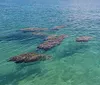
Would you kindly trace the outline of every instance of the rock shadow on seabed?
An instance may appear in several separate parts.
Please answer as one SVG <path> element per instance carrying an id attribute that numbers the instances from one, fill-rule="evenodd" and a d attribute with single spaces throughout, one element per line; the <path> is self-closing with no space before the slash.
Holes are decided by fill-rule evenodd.
<path id="1" fill-rule="evenodd" d="M 65 57 L 74 55 L 76 53 L 85 53 L 83 52 L 87 50 L 88 47 L 89 49 L 89 45 L 88 44 L 80 43 L 72 43 L 68 44 L 67 46 L 65 46 L 58 48 L 57 52 L 56 50 L 57 55 L 55 55 L 59 57 L 57 58 L 64 58 Z"/>

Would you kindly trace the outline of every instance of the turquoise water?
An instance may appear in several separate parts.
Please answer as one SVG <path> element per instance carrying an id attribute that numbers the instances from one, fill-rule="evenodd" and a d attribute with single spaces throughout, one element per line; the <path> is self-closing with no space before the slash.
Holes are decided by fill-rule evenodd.
<path id="1" fill-rule="evenodd" d="M 98 0 L 46 0 L 0 0 L 0 85 L 100 85 L 100 5 L 100 1 Z M 51 34 L 66 34 L 70 36 L 64 40 L 60 45 L 50 50 L 45 52 L 41 51 L 39 52 L 52 56 L 52 59 L 45 61 L 37 62 L 26 64 L 16 64 L 12 62 L 7 62 L 7 61 L 10 57 L 24 53 L 36 51 L 36 47 L 42 42 L 43 38 L 34 36 L 29 33 L 25 33 L 25 34 L 18 31 L 16 31 L 22 28 L 32 27 L 49 28 L 49 29 L 55 26 L 61 26 L 59 25 L 63 25 L 67 26 L 65 28 L 60 30 L 53 33 Z M 76 37 L 81 36 L 83 35 L 92 36 L 93 38 L 92 40 L 86 43 L 76 43 L 75 41 Z"/>

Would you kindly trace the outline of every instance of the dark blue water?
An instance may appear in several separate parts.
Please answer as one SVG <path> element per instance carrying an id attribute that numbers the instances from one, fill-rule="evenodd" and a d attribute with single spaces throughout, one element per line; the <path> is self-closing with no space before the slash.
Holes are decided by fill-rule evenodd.
<path id="1" fill-rule="evenodd" d="M 0 56 L 0 85 L 100 85 L 100 5 L 100 1 L 98 0 L 48 0 L 50 1 L 44 0 L 0 0 Z M 59 25 L 63 25 L 67 26 L 65 28 L 55 32 L 49 32 L 52 34 L 65 34 L 69 35 L 69 38 L 64 39 L 64 41 L 58 46 L 46 52 L 41 52 L 52 56 L 52 59 L 50 60 L 38 62 L 26 64 L 16 64 L 11 62 L 7 62 L 7 58 L 8 59 L 13 56 L 18 55 L 23 53 L 36 51 L 36 47 L 43 41 L 43 37 L 38 37 L 34 36 L 29 33 L 23 33 L 19 31 L 18 30 L 22 28 L 34 27 L 43 28 L 49 28 L 49 29 L 55 26 L 61 26 Z M 84 36 L 84 35 L 88 36 L 92 36 L 93 38 L 92 40 L 86 43 L 76 43 L 75 41 L 76 37 L 80 36 Z"/>

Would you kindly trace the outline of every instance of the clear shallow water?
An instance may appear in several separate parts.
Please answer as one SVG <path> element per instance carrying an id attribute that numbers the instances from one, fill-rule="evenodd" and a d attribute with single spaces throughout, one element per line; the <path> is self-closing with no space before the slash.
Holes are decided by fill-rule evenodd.
<path id="1" fill-rule="evenodd" d="M 100 42 L 100 7 L 99 3 L 100 1 L 96 0 L 95 1 L 91 0 L 84 1 L 82 0 L 81 1 L 77 0 L 57 0 L 53 1 L 53 0 L 48 1 L 44 0 L 20 0 L 0 0 L 0 53 L 0 85 L 100 85 Z M 24 53 L 29 52 L 35 51 L 36 47 L 42 42 L 42 38 L 40 37 L 35 37 L 29 34 L 22 34 L 16 30 L 23 28 L 30 27 L 39 27 L 44 28 L 42 27 L 53 28 L 51 27 L 56 26 L 59 25 L 66 25 L 66 28 L 60 30 L 54 33 L 55 34 L 68 34 L 70 38 L 67 38 L 58 46 L 46 52 L 42 52 L 44 53 L 52 56 L 52 59 L 47 61 L 38 62 L 27 64 L 15 64 L 11 62 L 7 62 L 6 60 L 11 57 L 17 55 Z M 76 43 L 75 40 L 76 36 L 86 35 L 93 36 L 93 40 L 88 42 L 89 43 Z"/>

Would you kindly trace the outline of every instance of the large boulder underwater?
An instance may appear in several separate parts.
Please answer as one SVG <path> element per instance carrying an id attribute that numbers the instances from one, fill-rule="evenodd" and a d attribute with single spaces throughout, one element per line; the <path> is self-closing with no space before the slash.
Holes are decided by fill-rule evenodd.
<path id="1" fill-rule="evenodd" d="M 38 61 L 46 60 L 51 58 L 51 56 L 46 55 L 42 54 L 32 53 L 25 53 L 27 54 L 23 54 L 16 56 L 12 57 L 8 60 L 9 62 L 12 61 L 16 63 L 26 63 Z"/>

